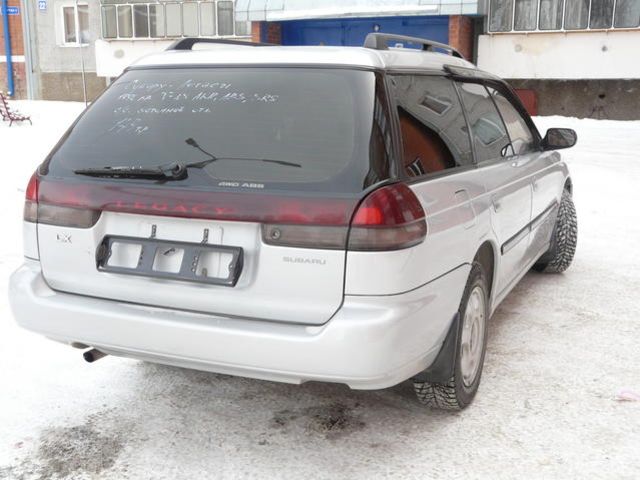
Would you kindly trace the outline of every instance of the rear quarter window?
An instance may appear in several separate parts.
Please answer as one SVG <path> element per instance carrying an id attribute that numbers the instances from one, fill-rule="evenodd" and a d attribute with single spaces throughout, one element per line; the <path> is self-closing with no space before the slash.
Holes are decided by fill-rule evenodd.
<path id="1" fill-rule="evenodd" d="M 398 75 L 393 77 L 394 90 L 397 98 L 399 123 L 402 136 L 404 170 L 409 177 L 417 177 L 453 168 L 472 165 L 473 159 L 468 129 L 459 99 L 452 81 L 444 77 L 436 76 Z"/>

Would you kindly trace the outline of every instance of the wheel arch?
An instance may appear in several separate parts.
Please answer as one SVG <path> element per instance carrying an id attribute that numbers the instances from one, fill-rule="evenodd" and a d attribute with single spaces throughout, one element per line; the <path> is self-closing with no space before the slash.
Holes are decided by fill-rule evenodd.
<path id="1" fill-rule="evenodd" d="M 479 248 L 473 260 L 481 264 L 486 275 L 489 288 L 488 296 L 491 305 L 492 295 L 494 291 L 496 263 L 497 258 L 496 253 L 496 249 L 492 241 L 486 240 Z"/>
<path id="2" fill-rule="evenodd" d="M 566 181 L 565 182 L 563 190 L 569 192 L 569 194 L 573 195 L 573 183 L 571 177 L 567 177 Z"/>

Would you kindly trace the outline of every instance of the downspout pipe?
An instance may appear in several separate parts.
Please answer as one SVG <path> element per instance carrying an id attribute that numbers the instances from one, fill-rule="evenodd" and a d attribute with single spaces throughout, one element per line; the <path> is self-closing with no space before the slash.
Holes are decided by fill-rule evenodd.
<path id="1" fill-rule="evenodd" d="M 11 41 L 11 37 L 9 29 L 8 9 L 7 0 L 2 0 L 2 10 L 3 24 L 4 38 L 7 74 L 7 83 L 8 91 L 7 93 L 10 97 L 14 95 L 14 82 L 12 58 Z"/>
<path id="2" fill-rule="evenodd" d="M 32 27 L 32 19 L 33 15 L 32 10 L 32 0 L 22 0 L 22 14 L 24 38 L 25 68 L 27 87 L 27 98 L 30 100 L 35 100 L 39 94 L 38 83 L 38 79 L 36 75 L 34 66 L 37 52 L 36 53 L 33 47 L 34 43 L 32 39 L 33 38 Z"/>

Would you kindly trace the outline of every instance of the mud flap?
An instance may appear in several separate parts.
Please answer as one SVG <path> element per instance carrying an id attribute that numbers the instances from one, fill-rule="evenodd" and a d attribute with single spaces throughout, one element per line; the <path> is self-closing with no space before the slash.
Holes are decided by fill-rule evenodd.
<path id="1" fill-rule="evenodd" d="M 441 349 L 432 365 L 412 378 L 413 382 L 422 383 L 426 382 L 433 383 L 446 383 L 454 376 L 455 366 L 458 344 L 458 339 L 460 324 L 460 315 L 458 311 L 454 317 Z"/>

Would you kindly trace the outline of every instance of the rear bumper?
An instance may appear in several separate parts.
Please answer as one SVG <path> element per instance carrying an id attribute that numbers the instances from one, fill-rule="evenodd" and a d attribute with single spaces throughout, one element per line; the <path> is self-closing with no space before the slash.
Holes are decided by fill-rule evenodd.
<path id="1" fill-rule="evenodd" d="M 58 292 L 49 288 L 41 273 L 39 261 L 28 261 L 11 276 L 9 291 L 11 307 L 18 324 L 27 329 L 66 343 L 77 342 L 93 346 L 107 353 L 189 368 L 290 383 L 317 381 L 344 383 L 355 389 L 372 389 L 385 388 L 406 380 L 431 364 L 439 351 L 450 323 L 457 309 L 468 273 L 468 266 L 462 266 L 424 286 L 404 294 L 388 296 L 346 296 L 342 307 L 330 321 L 321 326 L 306 326 L 254 320 L 236 319 L 139 305 Z"/>

